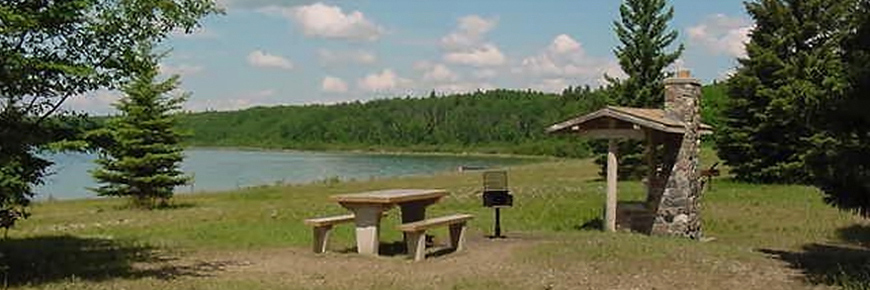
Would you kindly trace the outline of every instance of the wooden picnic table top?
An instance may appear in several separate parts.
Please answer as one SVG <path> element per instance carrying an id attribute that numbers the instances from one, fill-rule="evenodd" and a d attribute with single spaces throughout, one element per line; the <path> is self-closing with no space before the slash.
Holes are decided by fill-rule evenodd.
<path id="1" fill-rule="evenodd" d="M 390 189 L 348 194 L 332 195 L 331 199 L 340 203 L 367 203 L 390 204 L 401 203 L 422 200 L 437 199 L 449 194 L 446 190 L 438 189 Z"/>

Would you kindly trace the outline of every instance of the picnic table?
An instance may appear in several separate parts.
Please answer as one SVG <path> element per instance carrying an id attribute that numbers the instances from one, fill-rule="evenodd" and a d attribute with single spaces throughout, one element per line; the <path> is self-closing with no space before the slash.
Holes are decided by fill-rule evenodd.
<path id="1" fill-rule="evenodd" d="M 359 254 L 378 255 L 380 222 L 383 212 L 397 205 L 401 208 L 402 224 L 424 220 L 426 207 L 435 203 L 448 194 L 446 190 L 436 189 L 392 189 L 331 196 L 331 199 L 337 202 L 342 206 L 354 213 L 354 219 L 356 230 L 357 249 Z"/>

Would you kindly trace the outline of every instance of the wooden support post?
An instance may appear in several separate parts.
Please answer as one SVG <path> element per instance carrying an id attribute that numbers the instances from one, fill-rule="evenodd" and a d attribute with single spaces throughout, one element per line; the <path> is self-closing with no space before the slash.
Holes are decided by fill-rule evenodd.
<path id="1" fill-rule="evenodd" d="M 617 175 L 618 171 L 617 152 L 617 139 L 610 139 L 608 145 L 607 168 L 607 192 L 605 214 L 605 222 L 604 227 L 607 232 L 615 232 L 616 228 L 616 218 L 617 196 Z"/>

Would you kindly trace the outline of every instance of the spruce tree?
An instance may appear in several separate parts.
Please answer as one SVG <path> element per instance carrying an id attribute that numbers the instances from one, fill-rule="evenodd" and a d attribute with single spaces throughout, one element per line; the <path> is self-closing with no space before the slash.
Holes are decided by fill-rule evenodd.
<path id="1" fill-rule="evenodd" d="M 747 57 L 739 60 L 740 65 L 735 75 L 727 81 L 730 100 L 725 109 L 723 126 L 717 129 L 717 140 L 718 154 L 732 170 L 738 180 L 754 182 L 807 183 L 811 181 L 803 156 L 814 146 L 808 139 L 818 130 L 817 125 L 826 122 L 821 119 L 820 110 L 829 105 L 828 101 L 842 94 L 849 85 L 844 76 L 840 45 L 848 9 L 853 6 L 854 1 L 834 0 L 761 0 L 745 4 L 756 25 L 751 34 L 750 42 L 746 45 Z"/>
<path id="2" fill-rule="evenodd" d="M 622 45 L 617 47 L 614 52 L 622 69 L 628 77 L 622 80 L 606 76 L 612 86 L 612 105 L 648 108 L 662 108 L 664 100 L 663 82 L 670 74 L 664 70 L 681 56 L 684 47 L 681 45 L 673 51 L 668 51 L 678 36 L 677 31 L 669 28 L 667 23 L 673 18 L 674 8 L 668 6 L 666 0 L 627 0 L 620 5 L 620 21 L 614 21 L 614 30 Z M 644 144 L 638 141 L 623 141 L 619 146 L 620 178 L 639 178 L 647 174 L 643 156 Z M 595 150 L 599 155 L 595 162 L 601 166 L 601 174 L 604 174 L 606 145 L 598 141 Z"/>
<path id="3" fill-rule="evenodd" d="M 176 128 L 176 118 L 171 114 L 181 108 L 188 95 L 174 96 L 169 94 L 178 87 L 178 75 L 161 82 L 156 81 L 158 70 L 157 61 L 153 60 L 144 66 L 131 82 L 123 87 L 124 97 L 113 105 L 122 113 L 107 122 L 106 127 L 88 133 L 88 139 L 99 148 L 100 156 L 95 162 L 100 166 L 91 172 L 94 178 L 102 185 L 92 190 L 102 196 L 114 196 L 131 197 L 135 206 L 149 208 L 156 206 L 165 206 L 173 194 L 173 188 L 190 182 L 190 177 L 184 175 L 180 168 L 180 164 L 183 159 L 183 147 L 179 144 L 182 136 Z"/>
<path id="4" fill-rule="evenodd" d="M 829 95 L 824 105 L 815 112 L 814 135 L 808 139 L 810 147 L 807 153 L 801 157 L 806 163 L 813 184 L 821 189 L 827 202 L 842 209 L 858 213 L 865 217 L 870 217 L 870 114 L 866 113 L 870 105 L 870 69 L 867 65 L 870 61 L 870 1 L 863 0 L 856 10 L 850 13 L 852 26 L 843 25 L 846 33 L 841 50 L 844 60 L 846 82 L 850 85 L 846 93 L 841 95 Z"/>

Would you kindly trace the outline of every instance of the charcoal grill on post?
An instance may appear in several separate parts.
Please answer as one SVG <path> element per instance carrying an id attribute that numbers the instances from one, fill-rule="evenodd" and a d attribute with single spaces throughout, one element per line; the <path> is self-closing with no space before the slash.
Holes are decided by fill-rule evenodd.
<path id="1" fill-rule="evenodd" d="M 513 203 L 513 197 L 508 190 L 507 179 L 507 171 L 488 171 L 483 173 L 484 188 L 482 197 L 483 197 L 483 206 L 494 208 L 495 213 L 494 224 L 494 234 L 490 237 L 495 238 L 505 238 L 501 235 L 500 214 L 500 209 L 503 207 L 511 207 Z"/>

